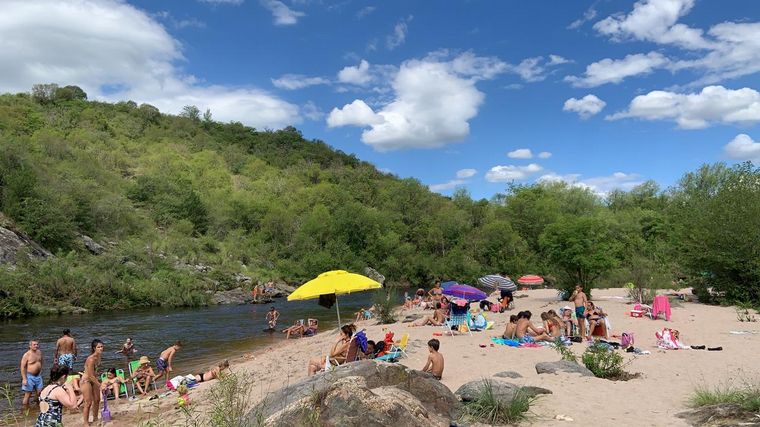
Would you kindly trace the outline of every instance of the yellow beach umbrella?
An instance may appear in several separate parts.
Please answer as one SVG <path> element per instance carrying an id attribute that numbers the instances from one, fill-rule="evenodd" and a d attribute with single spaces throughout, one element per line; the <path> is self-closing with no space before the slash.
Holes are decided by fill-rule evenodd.
<path id="1" fill-rule="evenodd" d="M 321 274 L 316 278 L 309 281 L 299 287 L 286 298 L 290 301 L 312 299 L 317 298 L 322 295 L 336 294 L 336 306 L 338 317 L 338 321 L 340 326 L 340 316 L 337 295 L 382 288 L 381 284 L 365 276 L 341 270 L 333 270 Z"/>

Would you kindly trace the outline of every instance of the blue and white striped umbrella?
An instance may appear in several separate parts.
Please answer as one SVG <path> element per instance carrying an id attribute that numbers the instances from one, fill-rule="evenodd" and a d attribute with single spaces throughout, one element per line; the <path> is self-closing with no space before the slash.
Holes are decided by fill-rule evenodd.
<path id="1" fill-rule="evenodd" d="M 478 283 L 483 286 L 488 287 L 495 289 L 511 291 L 513 292 L 517 290 L 517 287 L 513 281 L 507 277 L 505 277 L 498 275 L 487 275 L 478 279 Z"/>

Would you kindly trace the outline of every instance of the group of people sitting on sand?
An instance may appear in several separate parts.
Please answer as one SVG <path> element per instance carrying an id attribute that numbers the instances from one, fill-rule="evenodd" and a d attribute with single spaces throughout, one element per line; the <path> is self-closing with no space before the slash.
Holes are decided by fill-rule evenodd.
<path id="1" fill-rule="evenodd" d="M 316 319 L 309 318 L 305 324 L 302 319 L 298 320 L 291 326 L 282 330 L 282 333 L 286 333 L 286 339 L 289 339 L 293 335 L 298 335 L 300 338 L 312 336 L 316 334 L 318 327 L 318 320 Z"/>
<path id="2" fill-rule="evenodd" d="M 418 307 L 425 309 L 436 309 L 436 305 L 439 304 L 445 309 L 446 309 L 450 301 L 448 297 L 443 294 L 443 290 L 440 281 L 436 281 L 431 289 L 427 292 L 422 288 L 417 289 L 413 298 L 409 296 L 405 297 L 404 308 L 407 309 Z"/>

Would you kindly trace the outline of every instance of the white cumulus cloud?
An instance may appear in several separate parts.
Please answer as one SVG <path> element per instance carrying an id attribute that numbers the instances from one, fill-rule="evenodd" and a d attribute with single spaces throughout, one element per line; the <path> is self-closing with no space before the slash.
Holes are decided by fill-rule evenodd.
<path id="1" fill-rule="evenodd" d="M 358 99 L 349 104 L 345 105 L 342 109 L 335 108 L 331 111 L 327 119 L 327 123 L 329 127 L 337 127 L 349 125 L 360 126 L 364 126 L 377 125 L 381 124 L 384 120 L 382 116 L 375 113 L 364 101 Z"/>
<path id="2" fill-rule="evenodd" d="M 456 177 L 460 179 L 464 179 L 469 178 L 473 176 L 477 173 L 477 169 L 466 168 L 468 169 L 462 169 L 457 171 L 456 173 Z"/>
<path id="3" fill-rule="evenodd" d="M 357 66 L 347 66 L 340 70 L 338 74 L 338 82 L 357 85 L 364 85 L 372 81 L 372 76 L 370 73 L 370 64 L 365 60 L 363 58 Z"/>
<path id="4" fill-rule="evenodd" d="M 507 70 L 520 76 L 525 82 L 536 82 L 544 80 L 551 71 L 550 69 L 557 66 L 568 63 L 572 61 L 558 55 L 549 55 L 549 60 L 542 56 L 533 57 L 524 59 L 518 65 L 509 65 Z"/>
<path id="5" fill-rule="evenodd" d="M 508 165 L 506 166 L 501 165 L 492 167 L 486 174 L 485 179 L 489 182 L 506 182 L 523 180 L 531 175 L 539 172 L 544 169 L 540 165 L 533 163 L 525 166 Z"/>
<path id="6" fill-rule="evenodd" d="M 550 173 L 543 175 L 537 179 L 537 182 L 563 182 L 571 186 L 588 189 L 601 197 L 606 197 L 609 192 L 617 189 L 627 191 L 638 185 L 642 184 L 643 180 L 639 174 L 631 173 L 616 172 L 610 175 L 581 179 L 582 174 L 569 174 L 561 175 L 554 173 Z"/>
<path id="7" fill-rule="evenodd" d="M 604 101 L 592 94 L 589 94 L 580 99 L 572 98 L 565 101 L 563 108 L 564 111 L 577 113 L 581 118 L 586 119 L 599 113 L 606 105 Z"/>
<path id="8" fill-rule="evenodd" d="M 551 157 L 552 155 L 552 153 L 547 151 L 543 151 L 538 154 L 538 158 L 542 159 L 546 159 Z"/>
<path id="9" fill-rule="evenodd" d="M 579 77 L 575 76 L 568 76 L 564 79 L 577 87 L 594 87 L 609 83 L 619 83 L 628 77 L 650 73 L 655 69 L 664 67 L 670 62 L 662 54 L 655 52 L 651 52 L 647 54 L 636 54 L 628 55 L 622 59 L 616 60 L 606 58 L 588 65 L 583 76 Z"/>
<path id="10" fill-rule="evenodd" d="M 606 119 L 613 120 L 627 118 L 637 118 L 647 120 L 674 120 L 682 129 L 700 129 L 716 123 L 743 125 L 752 125 L 760 122 L 760 92 L 750 88 L 744 88 L 736 90 L 728 89 L 722 86 L 709 86 L 696 93 L 678 93 L 667 91 L 654 91 L 636 97 L 631 101 L 627 110 L 610 115 Z"/>
<path id="11" fill-rule="evenodd" d="M 533 155 L 530 149 L 524 148 L 520 148 L 522 149 L 518 149 L 508 152 L 507 155 L 509 158 L 524 159 L 530 159 L 534 156 Z"/>
<path id="12" fill-rule="evenodd" d="M 696 49 L 708 47 L 709 43 L 702 37 L 702 30 L 693 28 L 677 23 L 678 19 L 688 13 L 695 4 L 695 0 L 643 0 L 635 3 L 632 11 L 626 15 L 614 15 L 596 23 L 593 28 L 600 33 L 619 41 L 629 39 L 650 41 L 665 44 L 675 44 L 685 48 Z"/>
<path id="13" fill-rule="evenodd" d="M 585 23 L 593 19 L 597 16 L 597 12 L 593 6 L 584 12 L 583 17 L 576 20 L 571 23 L 567 28 L 570 29 L 576 29 L 580 27 Z"/>
<path id="14" fill-rule="evenodd" d="M 724 151 L 728 158 L 736 160 L 744 161 L 748 160 L 753 162 L 756 165 L 760 165 L 760 142 L 754 141 L 748 134 L 739 134 L 724 147 Z"/>
<path id="15" fill-rule="evenodd" d="M 379 151 L 386 151 L 408 148 L 434 148 L 464 139 L 469 133 L 469 120 L 476 116 L 485 96 L 476 86 L 476 82 L 495 76 L 493 61 L 483 61 L 476 57 L 470 60 L 447 59 L 444 53 L 438 52 L 425 58 L 405 61 L 391 78 L 391 99 L 372 112 L 383 120 L 375 119 L 371 123 L 365 119 L 362 125 L 358 120 L 350 123 L 338 120 L 327 123 L 332 126 L 351 124 L 370 127 L 362 132 L 362 141 Z M 487 66 L 464 66 L 463 63 L 478 64 L 492 64 Z M 330 116 L 344 110 L 345 106 L 333 110 Z M 361 101 L 368 110 L 367 102 Z"/>
<path id="16" fill-rule="evenodd" d="M 248 87 L 233 87 L 203 84 L 199 78 L 184 73 L 175 64 L 183 59 L 180 43 L 172 37 L 154 17 L 124 2 L 115 0 L 80 0 L 75 2 L 8 0 L 3 2 L 3 13 L 0 19 L 0 92 L 28 91 L 34 83 L 54 82 L 64 85 L 72 84 L 82 87 L 92 99 L 112 101 L 129 99 L 154 105 L 167 113 L 179 113 L 184 105 L 195 104 L 200 110 L 211 109 L 215 119 L 225 121 L 234 120 L 260 128 L 281 128 L 301 121 L 298 107 L 260 89 Z"/>
<path id="17" fill-rule="evenodd" d="M 274 85 L 279 88 L 289 90 L 295 90 L 304 88 L 309 86 L 330 84 L 329 80 L 322 77 L 311 77 L 298 74 L 285 74 L 279 78 L 271 80 Z"/>
<path id="18" fill-rule="evenodd" d="M 261 4 L 271 12 L 273 16 L 275 25 L 293 25 L 297 23 L 299 18 L 305 16 L 305 13 L 290 9 L 284 2 L 277 0 L 261 0 Z"/>

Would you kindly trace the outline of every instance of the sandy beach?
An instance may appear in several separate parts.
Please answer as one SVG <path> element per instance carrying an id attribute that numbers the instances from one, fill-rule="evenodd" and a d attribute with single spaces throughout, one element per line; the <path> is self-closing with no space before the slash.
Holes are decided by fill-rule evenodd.
<path id="1" fill-rule="evenodd" d="M 566 305 L 556 299 L 556 290 L 547 289 L 517 292 L 516 309 L 500 314 L 489 313 L 489 320 L 496 321 L 493 330 L 438 337 L 446 363 L 442 382 L 453 391 L 468 381 L 489 377 L 500 371 L 515 371 L 523 376 L 514 383 L 548 388 L 554 394 L 541 396 L 531 408 L 531 414 L 525 425 L 561 426 L 570 424 L 668 426 L 684 426 L 689 424 L 674 415 L 687 408 L 689 395 L 699 385 L 722 385 L 744 381 L 756 384 L 760 378 L 757 356 L 760 352 L 760 323 L 739 322 L 734 307 L 711 306 L 690 302 L 673 302 L 671 321 L 633 318 L 627 314 L 631 308 L 624 289 L 594 290 L 592 299 L 609 314 L 613 327 L 611 334 L 634 332 L 636 346 L 652 354 L 635 356 L 624 352 L 628 372 L 641 374 L 640 378 L 618 382 L 566 373 L 537 375 L 535 363 L 560 360 L 553 348 L 513 348 L 499 345 L 491 346 L 491 337 L 501 335 L 510 314 L 531 309 L 536 325 L 539 313 Z M 256 402 L 268 393 L 306 377 L 306 364 L 309 359 L 326 353 L 337 336 L 337 331 L 325 331 L 312 338 L 294 339 L 277 346 L 246 354 L 231 362 L 233 371 L 251 373 L 253 379 L 251 398 Z M 153 401 L 141 400 L 112 405 L 113 426 L 137 425 L 141 422 L 160 420 L 162 425 L 185 425 L 185 415 L 176 406 L 176 393 Z M 399 362 L 411 368 L 422 369 L 428 352 L 426 342 L 444 329 L 430 326 L 412 328 L 401 324 L 381 325 L 371 320 L 357 323 L 357 327 L 365 328 L 369 339 L 380 340 L 388 330 L 394 332 L 397 339 L 409 332 L 408 358 L 402 358 Z M 654 333 L 665 327 L 678 329 L 685 345 L 722 346 L 723 351 L 689 350 L 661 350 L 657 348 Z M 208 408 L 208 393 L 212 383 L 202 383 L 191 392 L 192 406 L 197 414 Z M 82 425 L 80 413 L 65 415 L 64 425 Z M 573 344 L 572 350 L 580 356 L 587 344 Z M 561 413 L 574 421 L 561 421 L 554 418 Z M 405 310 L 399 318 L 422 311 Z M 729 331 L 747 331 L 755 333 L 733 334 Z"/>

